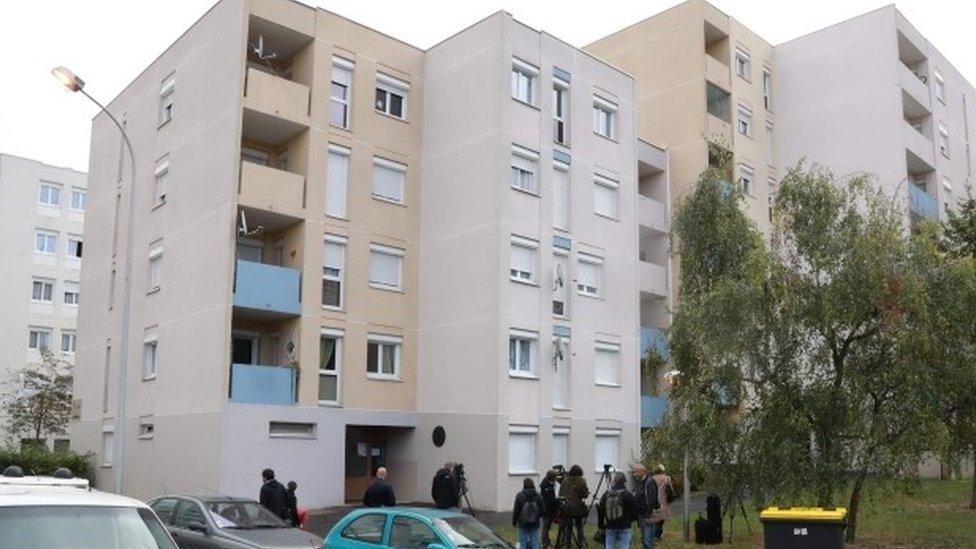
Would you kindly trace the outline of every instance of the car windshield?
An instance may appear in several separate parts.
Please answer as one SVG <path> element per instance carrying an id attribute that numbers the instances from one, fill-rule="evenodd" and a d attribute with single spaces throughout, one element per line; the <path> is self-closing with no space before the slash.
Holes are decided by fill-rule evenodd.
<path id="1" fill-rule="evenodd" d="M 466 516 L 459 516 L 433 520 L 434 524 L 449 538 L 452 544 L 458 547 L 496 547 L 509 548 L 508 544 L 496 535 L 486 526 L 474 518 Z"/>
<path id="2" fill-rule="evenodd" d="M 207 501 L 205 505 L 213 521 L 219 528 L 227 529 L 288 528 L 286 524 L 259 503 L 251 501 L 226 501 Z"/>
<path id="3" fill-rule="evenodd" d="M 151 510 L 131 507 L 74 506 L 24 506 L 20 507 L 0 507 L 0 548 L 35 549 L 47 549 L 67 547 L 74 549 L 178 549 Z"/>

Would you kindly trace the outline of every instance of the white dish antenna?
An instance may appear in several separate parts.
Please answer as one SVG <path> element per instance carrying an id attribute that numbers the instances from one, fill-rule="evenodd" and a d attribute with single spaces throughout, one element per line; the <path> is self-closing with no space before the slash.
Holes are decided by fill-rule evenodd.
<path id="1" fill-rule="evenodd" d="M 238 228 L 238 232 L 239 236 L 244 237 L 248 237 L 263 234 L 263 226 L 259 226 L 252 231 L 250 231 L 248 225 L 245 211 L 241 209 L 240 214 L 240 225 Z"/>

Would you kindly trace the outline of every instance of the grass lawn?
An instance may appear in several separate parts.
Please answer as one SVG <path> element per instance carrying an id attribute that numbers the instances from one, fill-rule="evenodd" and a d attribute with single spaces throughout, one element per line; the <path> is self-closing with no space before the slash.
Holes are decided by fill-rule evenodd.
<path id="1" fill-rule="evenodd" d="M 892 548 L 976 548 L 976 510 L 967 509 L 972 481 L 922 481 L 911 495 L 899 490 L 876 488 L 863 503 L 859 519 L 858 542 L 847 547 L 871 549 Z M 724 525 L 727 542 L 715 547 L 741 549 L 762 547 L 762 527 L 747 501 L 746 507 L 753 532 L 750 537 L 740 515 L 736 517 L 734 543 L 728 544 L 728 520 Z M 682 540 L 680 506 L 679 501 L 674 504 L 677 516 L 667 523 L 663 541 L 654 547 L 677 548 L 701 547 L 691 543 L 685 544 Z M 518 538 L 512 527 L 502 527 L 495 530 L 513 544 Z M 591 539 L 596 526 L 590 526 L 587 531 L 591 549 L 597 546 Z M 640 547 L 639 538 L 634 538 L 631 547 Z M 692 521 L 698 517 L 693 513 Z"/>

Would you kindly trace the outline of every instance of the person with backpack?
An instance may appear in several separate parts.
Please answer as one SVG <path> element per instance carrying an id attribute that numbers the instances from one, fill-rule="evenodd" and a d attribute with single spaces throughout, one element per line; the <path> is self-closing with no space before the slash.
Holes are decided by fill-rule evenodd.
<path id="1" fill-rule="evenodd" d="M 556 492 L 556 483 L 559 478 L 559 472 L 554 469 L 548 471 L 546 475 L 540 484 L 540 493 L 545 507 L 545 511 L 542 516 L 542 523 L 541 538 L 542 548 L 545 549 L 551 545 L 550 532 L 558 507 L 558 502 Z"/>
<path id="2" fill-rule="evenodd" d="M 569 521 L 570 537 L 573 538 L 573 530 L 575 530 L 575 539 L 578 547 L 582 548 L 586 547 L 583 527 L 589 511 L 585 501 L 590 492 L 581 468 L 578 464 L 572 466 L 560 486 L 559 495 L 565 502 L 565 518 Z"/>
<path id="3" fill-rule="evenodd" d="M 540 523 L 546 511 L 545 504 L 540 494 L 536 491 L 534 481 L 530 478 L 525 478 L 523 482 L 523 489 L 516 496 L 513 507 L 512 523 L 519 531 L 519 549 L 540 549 Z"/>
<path id="4" fill-rule="evenodd" d="M 636 517 L 637 505 L 634 495 L 626 487 L 626 476 L 621 472 L 616 472 L 613 476 L 610 487 L 602 496 L 597 507 L 598 515 L 598 528 L 605 532 L 604 544 L 606 549 L 628 549 L 631 541 L 631 526 Z"/>
<path id="5" fill-rule="evenodd" d="M 636 501 L 636 512 L 639 531 L 640 529 L 642 549 L 653 549 L 656 536 L 656 524 L 651 521 L 652 514 L 659 506 L 658 499 L 659 491 L 655 482 L 647 472 L 645 466 L 639 462 L 632 466 L 632 473 L 634 480 L 634 493 Z"/>
<path id="6" fill-rule="evenodd" d="M 659 506 L 657 510 L 653 512 L 650 520 L 656 525 L 655 538 L 659 541 L 663 534 L 664 522 L 672 516 L 670 505 L 676 498 L 676 493 L 673 487 L 671 478 L 666 474 L 663 464 L 658 464 L 651 471 L 652 475 L 651 477 L 658 489 L 658 500 Z"/>

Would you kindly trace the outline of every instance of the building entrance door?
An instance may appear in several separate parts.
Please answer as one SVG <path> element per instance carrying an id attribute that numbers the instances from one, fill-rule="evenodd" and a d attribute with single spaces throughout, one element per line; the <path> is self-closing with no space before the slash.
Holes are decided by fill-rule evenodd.
<path id="1" fill-rule="evenodd" d="M 361 502 L 364 492 L 372 482 L 379 467 L 387 466 L 386 433 L 380 428 L 357 427 L 349 426 L 346 433 L 345 466 L 346 475 L 345 480 L 345 498 L 347 502 Z"/>

